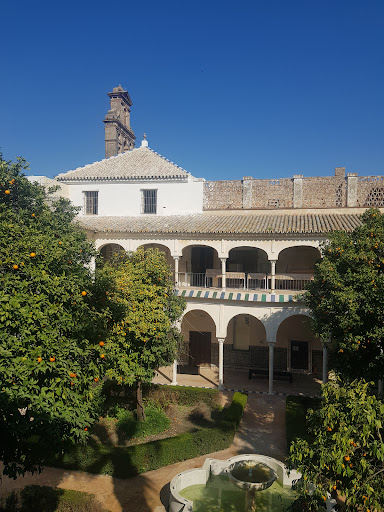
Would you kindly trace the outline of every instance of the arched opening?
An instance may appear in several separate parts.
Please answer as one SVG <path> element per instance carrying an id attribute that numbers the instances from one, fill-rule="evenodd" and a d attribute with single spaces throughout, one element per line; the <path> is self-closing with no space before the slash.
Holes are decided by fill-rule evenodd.
<path id="1" fill-rule="evenodd" d="M 277 332 L 275 350 L 275 367 L 299 372 L 321 374 L 322 362 L 322 348 L 321 341 L 314 334 L 311 329 L 311 319 L 305 315 L 292 315 L 281 322 Z"/>
<path id="2" fill-rule="evenodd" d="M 224 346 L 224 367 L 229 368 L 268 368 L 268 346 L 266 342 L 266 331 L 262 322 L 253 316 L 248 314 L 240 314 L 233 317 L 229 322 L 227 328 L 227 334 Z"/>
<path id="3" fill-rule="evenodd" d="M 217 349 L 215 349 L 216 354 L 212 355 L 212 346 L 217 343 L 216 336 L 216 326 L 211 316 L 203 310 L 194 310 L 186 313 L 182 319 L 181 328 L 181 332 L 183 336 L 184 342 L 178 361 L 181 366 L 180 373 L 198 373 L 200 367 L 211 366 L 213 357 L 216 360 Z"/>
<path id="4" fill-rule="evenodd" d="M 266 289 L 266 278 L 269 268 L 268 258 L 266 252 L 258 248 L 244 246 L 231 249 L 226 264 L 226 286 L 229 288 Z"/>
<path id="5" fill-rule="evenodd" d="M 174 260 L 172 256 L 171 255 L 170 249 L 166 246 L 161 244 L 153 243 L 147 243 L 149 244 L 144 244 L 140 247 L 144 247 L 144 250 L 153 249 L 157 249 L 164 254 L 164 256 L 167 262 L 170 266 L 172 270 L 173 273 L 174 271 Z"/>
<path id="6" fill-rule="evenodd" d="M 319 249 L 309 246 L 295 246 L 287 248 L 280 252 L 278 260 L 276 264 L 275 288 L 279 290 L 295 290 L 299 291 L 304 289 L 307 283 L 313 279 L 314 268 L 317 261 L 321 260 L 321 255 Z"/>
<path id="7" fill-rule="evenodd" d="M 100 253 L 103 259 L 103 262 L 106 262 L 110 260 L 113 256 L 117 256 L 121 251 L 125 251 L 125 250 L 121 245 L 112 243 L 103 246 L 100 251 Z"/>
<path id="8" fill-rule="evenodd" d="M 216 250 L 210 246 L 198 245 L 191 245 L 184 248 L 182 252 L 182 256 L 179 263 L 179 272 L 178 281 L 180 286 L 219 287 L 219 273 L 221 276 L 221 263 Z"/>

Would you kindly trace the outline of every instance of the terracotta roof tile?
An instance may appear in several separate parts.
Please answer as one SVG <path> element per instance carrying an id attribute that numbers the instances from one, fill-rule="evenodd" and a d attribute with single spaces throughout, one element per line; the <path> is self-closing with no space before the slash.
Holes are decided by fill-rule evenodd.
<path id="1" fill-rule="evenodd" d="M 217 213 L 205 213 L 189 215 L 167 216 L 146 215 L 135 217 L 116 217 L 82 216 L 78 218 L 81 225 L 87 229 L 99 232 L 154 233 L 163 234 L 192 234 L 196 233 L 207 234 L 279 234 L 296 233 L 319 234 L 337 230 L 350 231 L 361 224 L 360 215 L 344 213 L 325 214 L 271 214 L 240 212 L 222 215 Z"/>
<path id="2" fill-rule="evenodd" d="M 105 180 L 140 180 L 167 179 L 188 179 L 189 173 L 183 169 L 147 147 L 140 147 L 130 151 L 87 165 L 65 173 L 59 174 L 56 179 L 60 181 Z"/>

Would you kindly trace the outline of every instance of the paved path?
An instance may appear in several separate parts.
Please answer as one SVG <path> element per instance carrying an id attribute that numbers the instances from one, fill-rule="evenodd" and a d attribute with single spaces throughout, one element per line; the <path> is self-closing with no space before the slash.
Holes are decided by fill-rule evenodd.
<path id="1" fill-rule="evenodd" d="M 25 485 L 34 484 L 77 490 L 94 494 L 104 507 L 111 512 L 162 512 L 167 504 L 169 483 L 174 476 L 180 472 L 197 467 L 201 467 L 206 458 L 210 457 L 224 460 L 239 453 L 257 453 L 274 457 L 283 461 L 286 454 L 285 427 L 285 397 L 262 395 L 250 395 L 241 428 L 236 435 L 233 443 L 229 449 L 192 459 L 142 474 L 136 477 L 128 479 L 120 479 L 102 475 L 95 475 L 74 471 L 68 471 L 52 468 L 45 468 L 40 475 L 28 475 L 15 481 L 3 476 L 1 487 L 1 496 L 15 489 L 22 489 Z"/>

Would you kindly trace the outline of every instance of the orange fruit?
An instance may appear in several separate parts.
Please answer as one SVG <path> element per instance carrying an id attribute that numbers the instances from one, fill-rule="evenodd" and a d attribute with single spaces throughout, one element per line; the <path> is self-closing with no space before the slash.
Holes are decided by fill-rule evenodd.
<path id="1" fill-rule="evenodd" d="M 70 373 L 70 377 L 72 378 L 76 378 L 77 374 L 76 376 L 76 373 Z"/>
<path id="2" fill-rule="evenodd" d="M 4 193 L 8 195 L 9 193 L 10 195 L 10 190 L 5 190 L 5 192 Z"/>
<path id="3" fill-rule="evenodd" d="M 32 217 L 35 217 L 35 213 L 32 213 Z"/>
<path id="4" fill-rule="evenodd" d="M 99 346 L 102 346 L 100 347 L 104 346 L 104 342 L 102 341 L 100 341 L 99 344 Z"/>
<path id="5" fill-rule="evenodd" d="M 31 252 L 30 255 L 30 257 L 34 257 L 37 255 L 33 252 Z"/>
<path id="6" fill-rule="evenodd" d="M 94 377 L 94 381 L 97 382 L 99 382 L 97 381 L 99 380 L 97 376 L 95 379 Z"/>
<path id="7" fill-rule="evenodd" d="M 101 354 L 100 356 L 101 358 L 105 358 L 105 354 Z"/>
<path id="8" fill-rule="evenodd" d="M 14 270 L 17 270 L 18 269 L 18 265 L 16 264 L 14 264 L 13 267 Z"/>
<path id="9" fill-rule="evenodd" d="M 51 356 L 53 357 L 50 357 L 50 362 L 54 362 L 55 361 L 55 357 Z"/>
<path id="10" fill-rule="evenodd" d="M 39 356 L 37 359 L 38 362 L 41 362 L 42 360 L 41 356 L 40 358 Z"/>
<path id="11" fill-rule="evenodd" d="M 350 458 L 348 455 L 344 457 L 347 462 L 348 460 L 349 462 Z"/>
<path id="12" fill-rule="evenodd" d="M 81 294 L 82 296 L 86 296 L 87 294 L 87 292 L 86 291 L 82 291 Z"/>
<path id="13" fill-rule="evenodd" d="M 89 429 L 86 427 L 83 429 L 86 431 Z"/>
<path id="14" fill-rule="evenodd" d="M 336 490 L 337 489 L 336 485 L 333 485 L 333 490 Z"/>

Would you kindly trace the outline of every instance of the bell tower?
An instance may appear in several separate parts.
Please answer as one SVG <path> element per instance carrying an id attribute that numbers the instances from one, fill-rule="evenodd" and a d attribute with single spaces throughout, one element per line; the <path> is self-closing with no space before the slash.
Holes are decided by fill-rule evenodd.
<path id="1" fill-rule="evenodd" d="M 120 84 L 118 87 L 113 88 L 113 91 L 107 94 L 110 98 L 110 109 L 103 121 L 105 124 L 105 157 L 107 158 L 125 152 L 134 148 L 136 138 L 130 124 L 130 108 L 132 104 L 129 94 Z"/>

